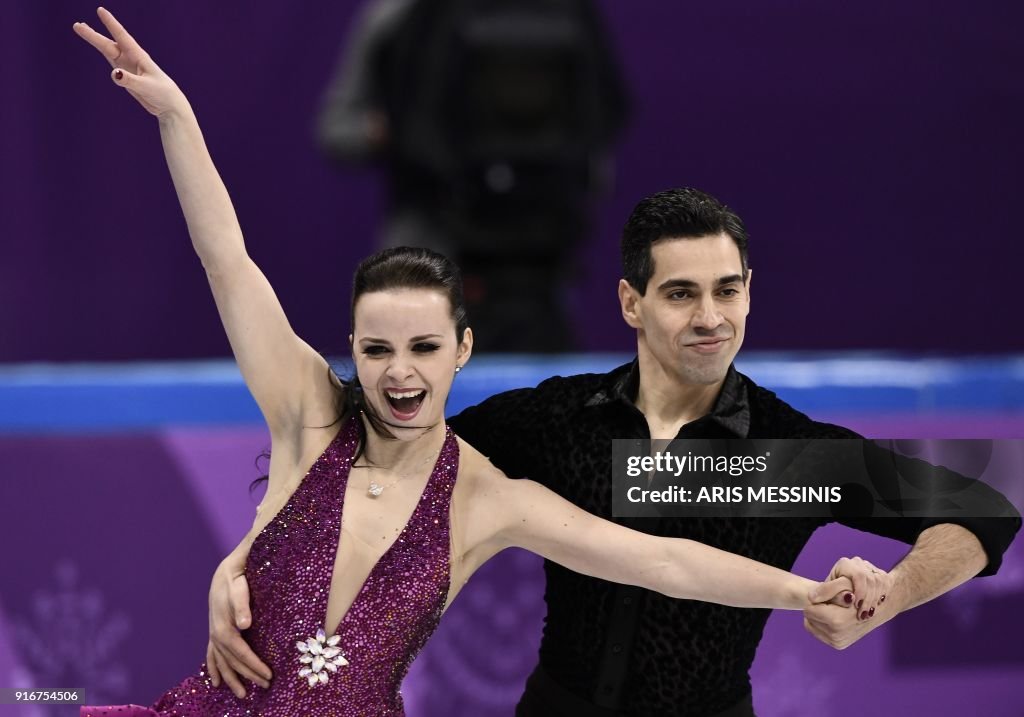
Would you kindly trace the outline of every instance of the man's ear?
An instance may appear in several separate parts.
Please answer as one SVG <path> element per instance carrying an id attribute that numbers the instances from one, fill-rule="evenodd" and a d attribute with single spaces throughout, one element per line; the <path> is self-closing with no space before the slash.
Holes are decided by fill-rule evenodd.
<path id="1" fill-rule="evenodd" d="M 750 303 L 750 299 L 751 295 L 750 290 L 752 275 L 752 270 L 748 268 L 745 282 L 746 288 L 748 305 Z"/>
<path id="2" fill-rule="evenodd" d="M 630 327 L 637 329 L 643 328 L 642 321 L 638 311 L 638 303 L 640 299 L 640 295 L 625 278 L 619 280 L 618 289 L 618 294 L 623 318 Z"/>

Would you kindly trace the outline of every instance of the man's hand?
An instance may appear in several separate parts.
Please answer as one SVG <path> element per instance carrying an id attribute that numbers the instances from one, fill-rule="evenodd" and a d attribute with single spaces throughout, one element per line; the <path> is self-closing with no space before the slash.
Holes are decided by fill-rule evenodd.
<path id="1" fill-rule="evenodd" d="M 237 549 L 223 560 L 214 573 L 209 594 L 209 612 L 210 634 L 207 652 L 207 665 L 214 686 L 219 686 L 221 678 L 226 682 L 234 694 L 241 699 L 246 695 L 239 676 L 249 679 L 267 689 L 272 676 L 271 669 L 260 660 L 240 634 L 240 630 L 248 628 L 251 623 L 248 586 L 244 571 L 246 554 Z"/>
<path id="2" fill-rule="evenodd" d="M 811 603 L 804 610 L 804 626 L 810 633 L 823 642 L 837 649 L 844 649 L 877 627 L 895 616 L 898 612 L 892 599 L 893 585 L 892 576 L 861 558 L 856 557 L 851 559 L 843 558 L 834 565 L 827 579 L 832 580 L 841 576 L 848 577 L 853 585 L 853 593 L 844 595 L 845 606 L 841 607 L 833 603 L 820 603 L 828 595 L 818 595 L 819 590 L 812 591 L 810 597 Z"/>

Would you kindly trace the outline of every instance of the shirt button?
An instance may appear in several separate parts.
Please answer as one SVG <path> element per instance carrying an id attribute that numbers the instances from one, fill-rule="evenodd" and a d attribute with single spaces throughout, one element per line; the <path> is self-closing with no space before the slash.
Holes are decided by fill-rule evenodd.
<path id="1" fill-rule="evenodd" d="M 607 694 L 611 694 L 613 690 L 612 686 L 608 685 L 606 685 L 602 688 L 602 692 L 607 695 Z"/>
<path id="2" fill-rule="evenodd" d="M 627 596 L 623 598 L 623 605 L 627 606 L 631 605 L 633 601 L 632 598 Z"/>
<path id="3" fill-rule="evenodd" d="M 612 645 L 612 651 L 614 654 L 618 654 L 622 652 L 622 645 L 617 643 Z"/>

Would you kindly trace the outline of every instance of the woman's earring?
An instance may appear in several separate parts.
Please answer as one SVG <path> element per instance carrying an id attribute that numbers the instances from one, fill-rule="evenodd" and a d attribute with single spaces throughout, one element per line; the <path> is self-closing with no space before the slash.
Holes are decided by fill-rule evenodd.
<path id="1" fill-rule="evenodd" d="M 461 365 L 456 365 L 455 370 L 455 372 L 456 374 L 460 372 L 462 367 Z"/>

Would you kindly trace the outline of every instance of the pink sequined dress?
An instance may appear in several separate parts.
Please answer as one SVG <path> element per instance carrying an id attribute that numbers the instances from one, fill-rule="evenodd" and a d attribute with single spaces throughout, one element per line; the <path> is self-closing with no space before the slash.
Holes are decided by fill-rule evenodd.
<path id="1" fill-rule="evenodd" d="M 254 716 L 277 717 L 359 717 L 404 715 L 399 687 L 412 661 L 437 626 L 448 596 L 450 545 L 449 506 L 459 463 L 458 445 L 450 429 L 421 498 L 403 531 L 374 567 L 332 637 L 324 626 L 329 588 L 339 539 L 344 493 L 358 437 L 355 417 L 344 427 L 310 469 L 291 498 L 254 541 L 245 570 L 250 587 L 253 625 L 242 634 L 275 675 L 268 690 L 245 679 L 246 697 L 239 700 L 222 681 L 219 687 L 212 686 L 205 662 L 197 672 L 161 696 L 150 708 L 131 705 L 80 708 L 80 717 L 239 717 Z"/>

